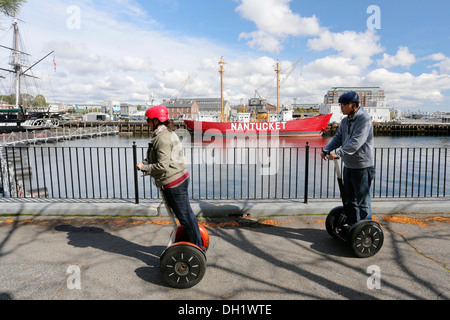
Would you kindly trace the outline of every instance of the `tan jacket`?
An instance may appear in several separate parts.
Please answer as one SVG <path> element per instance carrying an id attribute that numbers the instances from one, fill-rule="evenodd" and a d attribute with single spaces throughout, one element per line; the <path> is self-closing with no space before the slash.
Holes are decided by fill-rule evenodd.
<path id="1" fill-rule="evenodd" d="M 147 159 L 148 164 L 143 165 L 141 170 L 153 177 L 157 186 L 162 187 L 178 179 L 187 173 L 188 162 L 184 155 L 182 145 L 178 137 L 174 132 L 170 131 L 164 126 L 164 128 L 159 127 L 150 141 L 150 146 L 147 152 Z"/>

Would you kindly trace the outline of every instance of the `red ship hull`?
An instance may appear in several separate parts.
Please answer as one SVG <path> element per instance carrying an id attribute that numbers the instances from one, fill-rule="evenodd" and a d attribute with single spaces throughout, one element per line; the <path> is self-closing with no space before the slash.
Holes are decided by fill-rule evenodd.
<path id="1" fill-rule="evenodd" d="M 221 122 L 212 122 L 188 120 L 184 121 L 188 129 L 195 132 L 200 132 L 204 134 L 217 135 L 217 134 L 237 136 L 242 135 L 268 135 L 291 136 L 303 136 L 312 137 L 321 136 L 326 130 L 332 114 L 328 114 L 309 118 L 275 122 L 251 122 L 247 123 L 239 122 L 233 122 L 229 123 Z"/>

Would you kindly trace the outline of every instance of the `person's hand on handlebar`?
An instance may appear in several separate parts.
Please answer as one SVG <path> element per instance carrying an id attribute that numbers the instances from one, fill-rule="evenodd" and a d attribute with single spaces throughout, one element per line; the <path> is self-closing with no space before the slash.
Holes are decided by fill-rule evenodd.
<path id="1" fill-rule="evenodd" d="M 328 160 L 331 160 L 329 161 L 339 159 L 339 156 L 338 155 L 334 153 L 330 153 L 329 157 L 328 155 Z"/>
<path id="2" fill-rule="evenodd" d="M 322 151 L 321 154 L 322 159 L 325 160 L 330 160 L 330 161 L 332 160 L 339 159 L 339 156 L 337 154 L 324 151 Z"/>
<path id="3" fill-rule="evenodd" d="M 141 162 L 136 166 L 138 170 L 142 171 L 144 165 L 146 165 L 149 163 L 145 160 Z"/>

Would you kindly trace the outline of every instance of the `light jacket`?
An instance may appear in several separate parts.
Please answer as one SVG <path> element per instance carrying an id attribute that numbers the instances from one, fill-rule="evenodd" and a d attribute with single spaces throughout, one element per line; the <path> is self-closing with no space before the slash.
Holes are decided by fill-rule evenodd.
<path id="1" fill-rule="evenodd" d="M 141 170 L 155 179 L 156 186 L 163 187 L 186 175 L 188 163 L 184 155 L 182 145 L 178 137 L 174 132 L 170 131 L 164 126 L 160 126 L 155 132 L 150 142 L 150 146 L 147 152 L 147 164 L 144 165 Z"/>
<path id="2" fill-rule="evenodd" d="M 330 143 L 326 146 L 324 150 L 329 152 L 337 149 L 341 146 L 341 149 L 337 150 L 336 154 L 343 159 L 344 164 L 347 168 L 356 169 L 361 169 L 375 166 L 374 165 L 374 141 L 373 124 L 370 116 L 365 109 L 360 107 L 355 113 L 353 119 L 349 119 L 348 116 L 343 119 L 339 128 L 336 134 Z"/>

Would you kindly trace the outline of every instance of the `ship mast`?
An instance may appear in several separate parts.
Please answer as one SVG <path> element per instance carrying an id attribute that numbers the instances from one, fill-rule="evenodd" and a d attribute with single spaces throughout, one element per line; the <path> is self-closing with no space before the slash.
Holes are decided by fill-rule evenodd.
<path id="1" fill-rule="evenodd" d="M 17 110 L 19 108 L 20 100 L 20 83 L 21 73 L 20 54 L 18 48 L 18 25 L 17 20 L 15 17 L 13 25 L 14 29 L 14 44 L 13 59 L 12 63 L 16 77 L 16 85 L 15 106 Z"/>
<path id="2" fill-rule="evenodd" d="M 224 105 L 223 86 L 223 82 L 224 66 L 225 62 L 223 58 L 224 57 L 222 57 L 219 62 L 220 69 L 219 72 L 221 76 L 221 109 L 220 118 L 220 122 L 223 122 L 224 120 Z"/>
<path id="3" fill-rule="evenodd" d="M 54 53 L 54 50 L 28 68 L 24 72 L 23 69 L 24 65 L 22 63 L 21 55 L 25 55 L 29 56 L 30 55 L 19 50 L 19 29 L 17 19 L 15 16 L 13 26 L 14 30 L 13 41 L 13 48 L 11 48 L 1 45 L 0 46 L 1 47 L 12 51 L 12 58 L 9 64 L 13 67 L 13 70 L 3 69 L 5 68 L 0 68 L 0 70 L 15 74 L 15 105 L 16 109 L 21 109 L 23 113 L 23 111 L 20 105 L 21 101 L 20 97 L 21 87 L 21 78 L 25 76 L 38 79 L 34 76 L 26 73 L 49 56 Z"/>
<path id="4" fill-rule="evenodd" d="M 279 61 L 277 58 L 276 70 L 275 70 L 277 74 L 277 115 L 280 111 L 280 80 L 279 76 L 280 76 L 281 69 L 280 68 Z"/>

